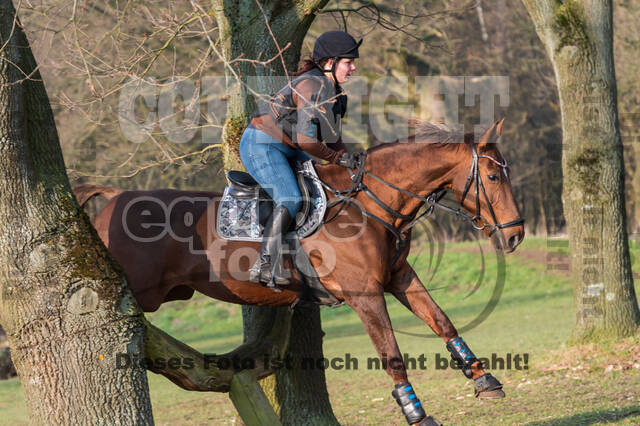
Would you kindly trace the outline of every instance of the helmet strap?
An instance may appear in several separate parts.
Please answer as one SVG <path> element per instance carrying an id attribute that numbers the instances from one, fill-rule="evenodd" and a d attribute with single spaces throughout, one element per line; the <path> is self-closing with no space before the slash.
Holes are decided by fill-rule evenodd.
<path id="1" fill-rule="evenodd" d="M 339 83 L 336 76 L 335 72 L 337 64 L 337 63 L 339 59 L 338 57 L 334 57 L 333 60 L 331 71 L 334 81 L 335 86 L 339 86 Z"/>
<path id="2" fill-rule="evenodd" d="M 314 62 L 318 68 L 322 70 L 325 74 L 330 72 L 332 74 L 335 86 L 341 89 L 341 87 L 338 81 L 336 76 L 335 71 L 339 57 L 334 57 L 329 59 L 333 59 L 333 61 L 332 66 L 330 70 L 325 69 L 321 67 L 314 61 Z"/>

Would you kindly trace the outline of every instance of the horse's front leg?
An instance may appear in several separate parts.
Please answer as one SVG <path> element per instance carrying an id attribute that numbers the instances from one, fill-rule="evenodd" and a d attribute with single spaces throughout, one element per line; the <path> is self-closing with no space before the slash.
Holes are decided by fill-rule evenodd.
<path id="1" fill-rule="evenodd" d="M 392 394 L 400 406 L 409 424 L 424 426 L 436 426 L 441 424 L 432 417 L 427 416 L 411 385 L 408 381 L 406 369 L 395 337 L 392 328 L 391 322 L 387 311 L 383 288 L 378 282 L 370 281 L 364 290 L 345 297 L 346 303 L 350 305 L 360 318 L 380 357 L 384 369 L 391 377 L 396 385 Z"/>
<path id="2" fill-rule="evenodd" d="M 481 364 L 463 339 L 459 337 L 456 329 L 448 317 L 431 297 L 411 266 L 405 262 L 400 269 L 393 274 L 387 291 L 391 292 L 397 299 L 417 316 L 431 327 L 433 331 L 445 341 L 446 346 L 452 357 L 461 367 L 466 377 L 474 380 L 476 397 L 485 398 L 501 398 L 505 396 L 500 382 L 489 373 L 484 372 Z"/>

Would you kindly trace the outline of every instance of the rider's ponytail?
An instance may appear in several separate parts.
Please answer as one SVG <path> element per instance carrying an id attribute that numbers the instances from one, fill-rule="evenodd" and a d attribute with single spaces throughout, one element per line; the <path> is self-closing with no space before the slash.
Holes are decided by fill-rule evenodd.
<path id="1" fill-rule="evenodd" d="M 321 69 L 328 60 L 328 59 L 321 60 L 319 64 L 315 62 L 311 56 L 309 56 L 303 60 L 300 66 L 297 71 L 292 75 L 298 76 L 314 68 L 319 68 Z"/>

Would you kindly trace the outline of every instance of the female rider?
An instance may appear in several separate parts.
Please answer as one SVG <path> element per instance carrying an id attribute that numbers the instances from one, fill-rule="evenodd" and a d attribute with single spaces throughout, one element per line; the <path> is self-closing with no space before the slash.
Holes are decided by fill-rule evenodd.
<path id="1" fill-rule="evenodd" d="M 354 60 L 359 57 L 358 48 L 362 41 L 358 42 L 345 31 L 328 31 L 320 36 L 315 43 L 312 59 L 308 59 L 296 74 L 296 78 L 282 89 L 266 103 L 258 107 L 240 142 L 240 154 L 242 162 L 251 176 L 263 187 L 275 202 L 276 206 L 265 227 L 260 255 L 250 271 L 250 281 L 255 282 L 285 285 L 289 283 L 282 266 L 280 253 L 282 237 L 287 231 L 301 206 L 301 195 L 296 178 L 289 162 L 309 160 L 307 153 L 321 159 L 346 167 L 355 167 L 355 157 L 347 153 L 340 134 L 340 122 L 346 111 L 347 98 L 340 85 L 348 80 L 355 70 Z"/>

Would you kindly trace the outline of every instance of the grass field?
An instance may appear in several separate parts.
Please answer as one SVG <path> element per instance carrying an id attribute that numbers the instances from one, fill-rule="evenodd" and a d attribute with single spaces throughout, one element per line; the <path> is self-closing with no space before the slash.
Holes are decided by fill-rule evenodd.
<path id="1" fill-rule="evenodd" d="M 503 382 L 507 399 L 480 402 L 473 397 L 473 386 L 459 371 L 435 368 L 436 357 L 448 358 L 444 344 L 423 324 L 393 298 L 388 298 L 388 307 L 401 350 L 414 358 L 425 356 L 424 367 L 409 371 L 410 379 L 428 412 L 445 424 L 567 424 L 640 424 L 640 338 L 629 339 L 600 346 L 564 347 L 573 323 L 572 290 L 566 269 L 568 248 L 565 240 L 527 238 L 515 254 L 506 256 L 503 263 L 488 246 L 475 243 L 447 244 L 440 265 L 435 269 L 426 250 L 414 250 L 411 260 L 428 288 L 478 356 L 502 358 L 528 355 L 526 370 L 496 366 L 490 371 Z M 391 396 L 392 382 L 383 371 L 367 367 L 367 359 L 377 356 L 358 318 L 348 307 L 322 310 L 325 358 L 333 359 L 349 357 L 357 359 L 359 368 L 326 370 L 328 388 L 335 414 L 343 425 L 407 424 Z M 148 317 L 154 324 L 203 352 L 223 353 L 240 344 L 242 323 L 240 306 L 222 304 L 197 295 L 191 301 L 170 303 Z M 150 390 L 157 424 L 235 424 L 234 409 L 226 394 L 210 394 L 183 391 L 162 377 L 149 373 Z M 0 423 L 27 424 L 27 415 L 19 382 L 15 379 L 0 383 Z M 636 275 L 640 272 L 640 244 L 632 242 L 633 267 Z M 475 327 L 470 326 L 488 305 L 495 305 L 493 311 Z M 497 279 L 502 264 L 506 273 L 504 280 Z M 496 292 L 500 294 L 497 303 L 490 303 Z"/>

